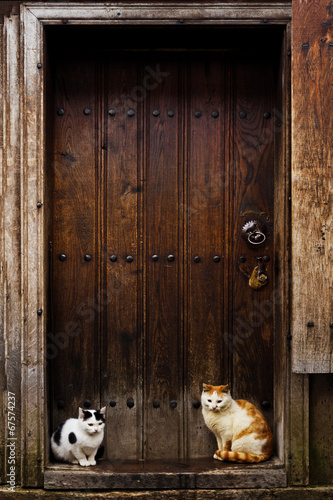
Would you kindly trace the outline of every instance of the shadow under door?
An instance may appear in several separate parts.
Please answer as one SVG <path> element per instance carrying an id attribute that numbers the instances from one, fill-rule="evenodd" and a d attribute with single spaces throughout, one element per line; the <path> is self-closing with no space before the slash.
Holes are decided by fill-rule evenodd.
<path id="1" fill-rule="evenodd" d="M 252 400 L 273 424 L 273 311 L 261 311 L 260 304 L 270 304 L 273 289 L 274 249 L 273 229 L 274 187 L 275 75 L 270 58 L 215 51 L 161 51 L 113 52 L 82 56 L 68 52 L 54 61 L 55 84 L 52 123 L 53 134 L 50 175 L 53 197 L 50 254 L 51 288 L 51 333 L 48 338 L 52 427 L 77 414 L 78 408 L 107 406 L 106 457 L 109 461 L 138 460 L 174 460 L 210 457 L 216 448 L 215 439 L 204 426 L 200 405 L 201 383 L 221 384 L 231 382 L 233 396 Z M 268 280 L 259 290 L 249 287 L 249 278 L 258 263 L 257 256 Z M 251 231 L 242 235 L 242 226 L 251 227 L 253 220 L 260 224 L 254 233 L 260 241 L 250 242 Z"/>

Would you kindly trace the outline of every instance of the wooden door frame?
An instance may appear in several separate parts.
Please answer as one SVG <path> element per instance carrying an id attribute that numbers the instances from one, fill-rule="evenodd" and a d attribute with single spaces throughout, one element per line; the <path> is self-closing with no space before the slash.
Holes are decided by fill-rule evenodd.
<path id="1" fill-rule="evenodd" d="M 14 159 L 16 149 L 20 152 L 20 192 L 21 254 L 16 263 L 20 271 L 21 307 L 20 327 L 22 348 L 21 391 L 21 449 L 22 485 L 41 488 L 44 484 L 44 470 L 47 463 L 48 445 L 46 382 L 46 341 L 47 327 L 48 251 L 47 230 L 49 217 L 46 169 L 46 118 L 47 60 L 44 31 L 46 26 L 77 25 L 83 26 L 124 25 L 199 25 L 244 26 L 278 25 L 285 27 L 285 37 L 282 50 L 281 86 L 284 90 L 281 102 L 285 117 L 282 121 L 282 139 L 277 152 L 286 168 L 280 168 L 281 172 L 276 180 L 279 218 L 276 222 L 277 229 L 282 234 L 281 249 L 278 259 L 280 271 L 276 289 L 281 287 L 282 293 L 281 319 L 278 326 L 281 331 L 281 337 L 276 348 L 276 379 L 275 383 L 276 431 L 277 446 L 279 458 L 289 472 L 289 484 L 306 484 L 308 475 L 308 391 L 307 376 L 291 374 L 289 350 L 287 336 L 289 332 L 289 302 L 290 290 L 288 258 L 289 236 L 284 229 L 285 220 L 290 220 L 290 209 L 288 199 L 290 192 L 290 71 L 288 59 L 290 48 L 291 4 L 262 2 L 257 4 L 191 3 L 120 3 L 113 4 L 57 4 L 27 3 L 21 6 L 20 25 L 14 15 L 6 21 L 4 37 L 11 35 L 15 43 L 7 43 L 4 59 L 4 66 L 9 73 L 16 72 L 22 85 L 12 88 L 12 101 L 20 112 L 19 124 L 12 111 L 7 113 L 13 130 L 18 131 L 11 138 L 17 148 L 4 149 L 8 159 Z M 255 482 L 254 487 L 278 485 L 270 482 Z M 216 483 L 206 483 L 201 478 L 201 487 L 218 487 Z M 13 198 L 5 194 L 4 209 Z M 267 469 L 263 476 L 267 477 Z"/>

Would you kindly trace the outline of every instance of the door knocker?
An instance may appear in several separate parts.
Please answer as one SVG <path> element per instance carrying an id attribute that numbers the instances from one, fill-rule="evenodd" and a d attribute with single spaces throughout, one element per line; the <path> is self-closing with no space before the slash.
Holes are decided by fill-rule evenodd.
<path id="1" fill-rule="evenodd" d="M 246 242 L 251 245 L 260 245 L 264 243 L 266 239 L 266 235 L 267 229 L 265 225 L 262 221 L 256 220 L 250 220 L 243 225 L 242 230 L 242 235 Z"/>

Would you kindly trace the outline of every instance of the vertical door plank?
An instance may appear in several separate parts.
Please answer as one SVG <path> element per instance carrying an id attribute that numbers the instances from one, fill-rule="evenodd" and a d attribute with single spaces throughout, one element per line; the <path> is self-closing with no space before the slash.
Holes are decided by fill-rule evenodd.
<path id="1" fill-rule="evenodd" d="M 195 458 L 211 455 L 216 447 L 216 440 L 204 425 L 201 410 L 192 405 L 201 398 L 202 382 L 214 384 L 225 383 L 224 377 L 223 340 L 223 296 L 224 274 L 224 180 L 225 176 L 224 135 L 224 66 L 221 61 L 206 53 L 205 60 L 191 59 L 188 81 L 188 96 L 189 104 L 187 120 L 188 148 L 187 163 L 188 201 L 188 222 L 187 235 L 188 241 L 186 269 L 188 293 L 188 313 L 186 346 L 187 358 L 187 390 L 188 432 L 187 443 L 189 456 Z M 215 255 L 220 258 L 220 262 L 214 262 Z M 211 116 L 213 112 L 218 112 L 218 117 Z M 195 257 L 200 257 L 200 262 L 195 262 Z"/>
<path id="2" fill-rule="evenodd" d="M 234 229 L 233 241 L 230 242 L 233 258 L 234 271 L 230 287 L 233 294 L 233 304 L 229 312 L 232 316 L 233 334 L 229 345 L 233 360 L 233 396 L 250 400 L 258 406 L 264 401 L 273 402 L 273 314 L 274 268 L 273 257 L 274 243 L 272 226 L 274 203 L 274 126 L 272 91 L 274 84 L 272 69 L 266 60 L 261 61 L 248 59 L 238 59 L 235 68 L 234 143 L 233 183 L 231 187 L 231 210 L 233 214 L 231 223 Z M 241 236 L 241 229 L 245 222 L 259 217 L 264 220 L 268 228 L 265 244 L 258 246 L 249 246 Z M 259 290 L 253 290 L 248 283 L 248 279 L 241 270 L 251 273 L 257 264 L 255 257 L 269 255 L 270 261 L 266 264 L 268 279 L 268 283 Z M 246 257 L 246 264 L 240 264 L 240 256 Z M 270 117 L 265 118 L 263 113 L 270 113 Z"/>
<path id="3" fill-rule="evenodd" d="M 138 123 L 140 123 L 140 111 L 134 90 L 138 84 L 138 66 L 136 60 L 128 56 L 124 64 L 124 55 L 113 54 L 106 65 L 107 81 L 106 89 L 107 95 L 105 112 L 107 124 L 107 134 L 104 147 L 107 157 L 103 199 L 104 211 L 103 242 L 103 261 L 102 266 L 104 277 L 103 289 L 107 300 L 102 328 L 102 400 L 108 405 L 107 436 L 107 458 L 112 461 L 141 458 L 141 415 L 142 411 L 141 390 L 141 325 L 140 321 L 141 297 L 141 274 L 142 270 L 140 248 L 139 209 L 141 188 L 138 173 Z"/>
<path id="4" fill-rule="evenodd" d="M 152 459 L 166 459 L 180 456 L 181 450 L 182 420 L 182 375 L 181 326 L 180 322 L 181 302 L 180 268 L 182 264 L 182 249 L 180 245 L 179 221 L 180 209 L 178 194 L 181 189 L 179 167 L 179 125 L 178 67 L 175 62 L 171 63 L 159 56 L 149 61 L 149 67 L 155 68 L 159 67 L 165 75 L 156 88 L 149 93 L 147 100 L 147 113 L 145 127 L 147 136 L 146 153 L 146 175 L 147 197 L 146 201 L 147 267 L 146 291 L 147 295 L 145 369 L 146 384 L 145 389 L 145 457 Z M 174 255 L 174 261 L 168 261 L 168 255 Z M 158 261 L 151 260 L 154 254 L 158 255 Z M 168 111 L 173 111 L 175 116 L 168 116 Z M 178 406 L 171 408 L 172 402 Z"/>
<path id="5" fill-rule="evenodd" d="M 87 59 L 74 61 L 63 56 L 57 65 L 57 70 L 55 105 L 55 121 L 54 156 L 51 174 L 53 178 L 53 278 L 52 331 L 47 338 L 47 356 L 52 365 L 53 405 L 54 424 L 58 424 L 62 419 L 78 415 L 78 405 L 83 406 L 84 400 L 90 400 L 92 405 L 99 405 L 99 345 L 98 318 L 96 310 L 97 286 L 97 250 L 96 246 L 97 208 L 95 132 L 97 115 L 95 92 L 95 63 Z M 66 260 L 60 261 L 60 254 L 66 254 Z M 91 261 L 85 261 L 85 254 L 91 255 Z M 86 108 L 90 110 L 90 114 L 83 114 Z"/>
<path id="6" fill-rule="evenodd" d="M 293 3 L 292 53 L 292 200 L 292 345 L 293 371 L 297 373 L 329 373 L 333 371 L 333 303 L 332 299 L 333 293 L 332 279 L 333 269 L 333 222 L 332 198 L 333 184 L 332 161 L 332 130 L 333 126 L 332 99 L 332 31 L 333 9 L 331 2 L 320 2 L 312 0 L 305 2 L 297 0 Z"/>

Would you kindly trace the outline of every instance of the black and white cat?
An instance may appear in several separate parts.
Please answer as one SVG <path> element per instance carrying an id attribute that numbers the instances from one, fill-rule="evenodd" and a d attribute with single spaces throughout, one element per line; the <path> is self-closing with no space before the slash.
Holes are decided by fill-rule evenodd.
<path id="1" fill-rule="evenodd" d="M 79 414 L 78 418 L 71 418 L 60 424 L 51 436 L 51 448 L 55 459 L 85 466 L 96 465 L 96 454 L 102 442 L 104 436 L 105 418 L 106 406 L 99 410 L 84 410 L 79 407 Z"/>

